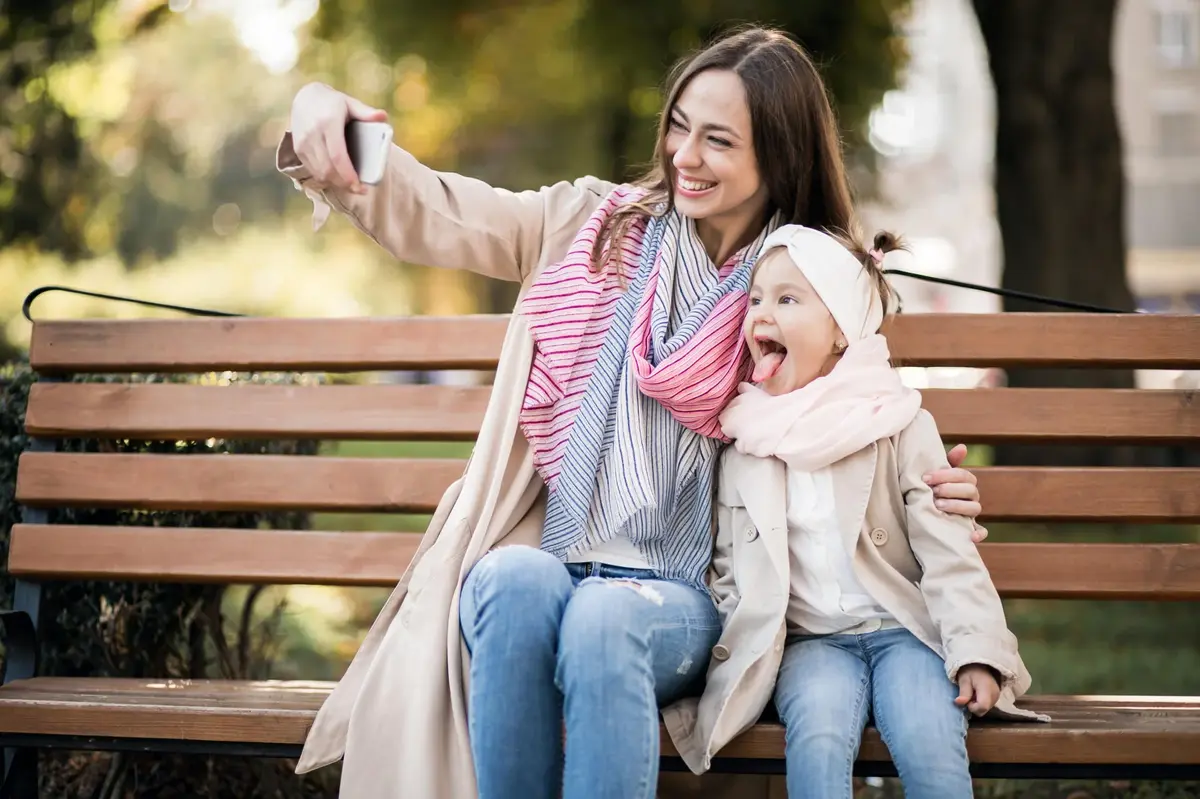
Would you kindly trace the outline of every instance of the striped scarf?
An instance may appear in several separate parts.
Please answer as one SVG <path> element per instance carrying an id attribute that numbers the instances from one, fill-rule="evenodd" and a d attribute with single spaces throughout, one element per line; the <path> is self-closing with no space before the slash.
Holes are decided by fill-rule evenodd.
<path id="1" fill-rule="evenodd" d="M 718 415 L 748 372 L 741 335 L 750 265 L 766 233 L 717 271 L 708 260 L 690 222 L 676 212 L 639 222 L 621 244 L 621 281 L 613 269 L 596 274 L 590 267 L 592 248 L 602 224 L 617 206 L 637 198 L 629 188 L 620 188 L 610 195 L 580 232 L 564 261 L 544 271 L 521 303 L 535 340 L 535 355 L 521 417 L 522 428 L 533 449 L 534 464 L 551 489 L 542 548 L 563 558 L 624 533 L 663 576 L 701 582 L 710 556 L 711 475 L 721 440 Z"/>

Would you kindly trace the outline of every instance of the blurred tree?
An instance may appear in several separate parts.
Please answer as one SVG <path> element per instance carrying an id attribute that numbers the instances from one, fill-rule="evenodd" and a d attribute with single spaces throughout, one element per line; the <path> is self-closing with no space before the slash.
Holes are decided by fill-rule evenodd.
<path id="1" fill-rule="evenodd" d="M 438 168 L 454 169 L 512 189 L 530 187 L 589 174 L 622 181 L 641 171 L 651 156 L 664 74 L 673 62 L 733 23 L 752 22 L 773 25 L 793 33 L 822 65 L 852 153 L 865 159 L 870 149 L 854 147 L 864 140 L 867 114 L 893 85 L 906 56 L 899 30 L 910 0 L 825 0 L 800 3 L 777 0 L 559 0 L 448 0 L 435 4 L 373 0 L 345 0 L 320 4 L 316 37 L 305 64 L 310 73 L 390 112 L 399 144 Z M 477 310 L 508 310 L 512 301 L 512 288 L 492 285 L 490 300 Z M 473 285 L 474 277 L 453 278 Z"/>
<path id="2" fill-rule="evenodd" d="M 1127 310 L 1135 308 L 1125 274 L 1124 191 L 1121 139 L 1115 109 L 1114 79 L 1111 52 L 1117 0 L 974 0 L 996 89 L 997 114 L 995 185 L 1004 256 L 1003 287 Z M 1125 448 L 1047 447 L 997 447 L 997 463 L 1111 464 L 1132 461 L 1136 454 Z M 1133 373 L 1126 370 L 1009 370 L 1008 385 L 1023 387 L 1133 387 Z M 1046 311 L 1047 307 L 1006 298 L 1007 311 Z"/>
<path id="3" fill-rule="evenodd" d="M 279 214 L 291 189 L 275 175 L 271 153 L 292 88 L 288 78 L 271 74 L 240 42 L 228 18 L 210 13 L 173 14 L 165 0 L 77 0 L 49 3 L 38 0 L 0 0 L 0 247 L 21 243 L 71 260 L 116 251 L 126 265 L 170 256 L 189 235 L 229 235 L 241 225 Z"/>
<path id="4" fill-rule="evenodd" d="M 402 112 L 420 104 L 404 86 L 405 73 L 415 67 L 434 82 L 440 94 L 456 96 L 460 113 L 455 142 L 439 155 L 496 155 L 519 143 L 533 161 L 555 168 L 563 157 L 531 146 L 521 133 L 556 122 L 542 138 L 547 150 L 574 152 L 571 134 L 585 131 L 584 146 L 595 151 L 588 169 L 605 178 L 626 179 L 651 155 L 661 81 L 671 63 L 729 26 L 743 21 L 774 25 L 793 33 L 821 62 L 850 144 L 860 143 L 867 115 L 894 82 L 905 55 L 898 29 L 910 0 L 868 0 L 795 3 L 782 0 L 666 0 L 541 0 L 537 1 L 455 0 L 434 4 L 397 3 L 386 0 L 345 0 L 321 4 L 317 34 L 324 42 L 344 41 L 356 31 L 363 33 L 385 66 L 395 61 L 398 81 L 386 105 Z M 563 178 L 563 173 L 524 175 L 525 181 Z"/>
<path id="5" fill-rule="evenodd" d="M 47 73 L 51 65 L 94 49 L 91 20 L 93 3 L 85 0 L 50 4 L 41 0 L 0 0 L 0 165 L 0 246 L 15 242 L 31 242 L 74 259 L 85 251 L 80 210 L 90 167 L 73 119 L 47 91 Z"/>

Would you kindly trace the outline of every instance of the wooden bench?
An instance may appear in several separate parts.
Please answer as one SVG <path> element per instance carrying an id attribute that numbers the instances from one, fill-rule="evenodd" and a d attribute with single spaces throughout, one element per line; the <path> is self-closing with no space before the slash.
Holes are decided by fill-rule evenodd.
<path id="1" fill-rule="evenodd" d="M 29 640 L 37 618 L 41 582 L 90 579 L 183 582 L 392 586 L 418 545 L 418 536 L 401 533 L 85 527 L 42 525 L 39 510 L 59 507 L 221 510 L 309 510 L 428 513 L 464 465 L 458 460 L 223 455 L 69 454 L 52 451 L 55 438 L 158 439 L 472 440 L 480 426 L 489 387 L 390 384 L 297 386 L 130 385 L 38 382 L 31 393 L 26 426 L 40 444 L 19 462 L 18 499 L 28 510 L 26 522 L 13 528 L 8 568 L 18 579 L 15 614 L 7 614 L 8 672 L 0 692 L 0 745 L 9 747 L 10 787 L 30 771 L 29 752 L 38 747 L 130 749 L 295 757 L 330 684 L 321 682 L 178 682 L 33 676 Z M 46 379 L 82 373 L 298 371 L 487 370 L 494 367 L 507 321 L 501 317 L 322 320 L 259 319 L 39 322 L 33 332 L 31 364 Z M 1102 775 L 1162 778 L 1200 776 L 1200 696 L 1034 696 L 1027 703 L 1054 715 L 1048 725 L 973 724 L 968 738 L 977 776 Z M 1081 366 L 1159 369 L 1200 369 L 1200 316 L 1013 315 L 901 316 L 890 331 L 893 353 L 908 366 Z M 1011 389 L 925 390 L 925 399 L 948 442 L 1089 442 L 1195 447 L 1200 441 L 1200 397 L 1185 391 Z M 982 550 L 1004 598 L 1200 600 L 1200 543 L 1009 543 L 995 539 Z M 1200 523 L 1200 469 L 980 468 L 978 473 L 988 521 Z M 783 738 L 779 725 L 761 724 L 731 744 L 713 764 L 721 770 L 781 771 Z M 865 738 L 858 767 L 861 773 L 891 773 L 887 751 L 873 730 Z M 664 735 L 665 767 L 681 765 Z"/>

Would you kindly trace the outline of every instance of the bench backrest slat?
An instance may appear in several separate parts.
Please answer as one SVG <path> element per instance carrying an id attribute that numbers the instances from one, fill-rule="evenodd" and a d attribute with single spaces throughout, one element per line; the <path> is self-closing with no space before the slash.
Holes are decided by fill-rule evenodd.
<path id="1" fill-rule="evenodd" d="M 400 385 L 348 385 L 322 386 L 250 385 L 231 387 L 173 384 L 106 384 L 42 383 L 33 385 L 25 427 L 31 435 L 153 439 L 241 438 L 246 439 L 434 440 L 459 441 L 476 438 L 491 390 L 484 386 Z M 1200 442 L 1200 394 L 1183 390 L 1013 389 L 923 389 L 923 404 L 936 418 L 941 434 L 949 440 L 973 443 L 1023 442 L 1179 443 Z"/>
<path id="2" fill-rule="evenodd" d="M 369 318 L 313 320 L 268 318 L 42 322 L 35 326 L 30 351 L 32 366 L 42 373 L 103 371 L 158 372 L 317 370 L 335 372 L 415 369 L 494 368 L 507 326 L 507 316 L 474 317 L 377 319 Z M 1041 314 L 921 314 L 897 316 L 887 328 L 892 355 L 903 365 L 1011 366 L 1016 364 L 1164 368 L 1186 368 L 1200 362 L 1200 316 Z"/>
<path id="3" fill-rule="evenodd" d="M 75 579 L 155 580 L 168 579 L 196 582 L 261 583 L 301 583 L 390 587 L 400 578 L 419 544 L 419 535 L 398 533 L 193 529 L 169 530 L 139 527 L 95 527 L 19 525 L 14 528 L 10 565 L 13 575 L 32 578 L 68 575 Z M 1087 598 L 1161 600 L 1200 599 L 1200 544 L 1107 544 L 1053 543 L 1045 544 L 985 544 L 981 553 L 1002 595 L 1009 598 Z M 181 559 L 181 553 L 203 553 L 203 557 Z M 1063 572 L 1074 575 L 1070 582 L 1060 579 Z"/>

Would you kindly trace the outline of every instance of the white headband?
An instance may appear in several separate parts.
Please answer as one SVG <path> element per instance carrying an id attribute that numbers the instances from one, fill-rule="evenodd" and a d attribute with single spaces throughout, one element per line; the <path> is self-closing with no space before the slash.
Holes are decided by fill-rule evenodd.
<path id="1" fill-rule="evenodd" d="M 863 339 L 878 332 L 884 318 L 882 301 L 873 277 L 858 259 L 842 244 L 825 232 L 795 224 L 788 224 L 774 231 L 763 243 L 760 258 L 776 247 L 785 247 L 792 262 L 800 269 L 827 308 L 849 343 Z"/>

